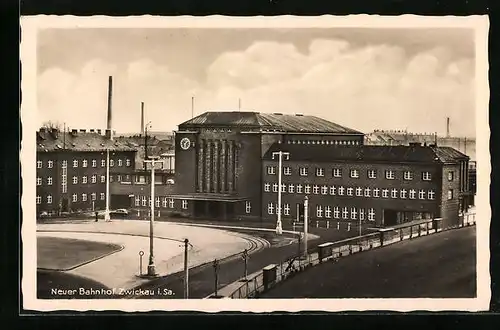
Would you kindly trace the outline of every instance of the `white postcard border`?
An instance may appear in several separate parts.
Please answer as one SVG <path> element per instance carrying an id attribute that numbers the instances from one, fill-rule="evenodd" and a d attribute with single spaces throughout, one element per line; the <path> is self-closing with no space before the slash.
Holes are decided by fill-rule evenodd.
<path id="1" fill-rule="evenodd" d="M 488 310 L 491 296 L 489 266 L 489 227 L 491 216 L 489 190 L 491 168 L 490 164 L 488 111 L 489 107 L 488 64 L 488 16 L 452 17 L 427 17 L 408 15 L 386 17 L 374 15 L 353 15 L 338 17 L 328 15 L 316 17 L 283 16 L 275 17 L 248 17 L 242 18 L 219 16 L 196 17 L 186 16 L 170 17 L 146 16 L 121 18 L 101 16 L 83 17 L 42 15 L 21 18 L 22 40 L 20 47 L 22 67 L 22 104 L 20 114 L 22 122 L 21 166 L 22 184 L 22 262 L 23 268 L 21 285 L 24 310 L 45 311 L 70 310 L 75 311 L 105 311 L 114 310 L 134 312 L 151 311 L 197 311 L 212 312 L 227 311 L 262 312 L 283 311 L 287 312 L 310 311 L 363 311 L 384 310 L 405 312 L 418 310 L 422 311 L 481 311 Z M 256 299 L 240 300 L 236 299 L 140 300 L 44 300 L 36 299 L 36 217 L 35 204 L 36 188 L 34 184 L 36 175 L 36 143 L 35 139 L 37 107 L 36 85 L 37 79 L 37 50 L 36 46 L 37 30 L 47 28 L 94 28 L 98 27 L 115 28 L 253 28 L 312 28 L 341 27 L 392 28 L 396 27 L 419 28 L 468 28 L 476 30 L 476 111 L 477 195 L 476 199 L 477 217 L 477 298 L 471 299 Z"/>

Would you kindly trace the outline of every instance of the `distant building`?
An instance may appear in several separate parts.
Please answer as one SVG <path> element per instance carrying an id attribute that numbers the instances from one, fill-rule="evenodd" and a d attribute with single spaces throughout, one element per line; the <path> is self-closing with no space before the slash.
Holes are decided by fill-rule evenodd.
<path id="1" fill-rule="evenodd" d="M 78 130 L 74 129 L 69 132 L 62 132 L 57 129 L 48 130 L 42 127 L 37 133 L 37 155 L 36 202 L 37 214 L 44 212 L 51 214 L 58 214 L 62 212 L 72 212 L 104 209 L 106 202 L 106 152 L 110 150 L 110 174 L 124 177 L 133 173 L 135 166 L 135 156 L 137 149 L 131 145 L 118 140 L 111 140 L 109 135 L 103 134 L 102 130 Z"/>
<path id="2" fill-rule="evenodd" d="M 146 154 L 146 147 L 148 156 L 159 156 L 164 162 L 163 168 L 168 168 L 173 170 L 174 166 L 172 166 L 175 157 L 174 150 L 174 143 L 169 135 L 164 134 L 160 135 L 161 139 L 152 132 L 148 132 L 147 141 L 145 136 L 140 134 L 130 135 L 121 135 L 115 138 L 118 140 L 135 146 L 138 148 L 135 161 L 137 169 L 145 169 L 145 164 L 144 162 Z M 169 157 L 161 157 L 167 153 Z"/>
<path id="3" fill-rule="evenodd" d="M 476 155 L 475 138 L 459 137 L 445 136 L 447 137 L 438 136 L 428 133 L 413 133 L 402 130 L 375 130 L 365 135 L 365 145 L 386 145 L 390 146 L 399 145 L 408 145 L 411 143 L 418 143 L 428 145 L 435 144 L 439 146 L 451 147 L 469 156 L 471 160 L 476 161 Z"/>

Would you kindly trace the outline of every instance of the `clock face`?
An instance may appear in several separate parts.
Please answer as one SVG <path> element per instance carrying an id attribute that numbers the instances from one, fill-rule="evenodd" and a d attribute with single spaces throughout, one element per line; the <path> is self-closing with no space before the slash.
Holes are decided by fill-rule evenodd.
<path id="1" fill-rule="evenodd" d="M 191 142 L 190 142 L 189 138 L 183 138 L 182 140 L 181 138 L 180 145 L 183 150 L 187 150 L 190 146 Z"/>

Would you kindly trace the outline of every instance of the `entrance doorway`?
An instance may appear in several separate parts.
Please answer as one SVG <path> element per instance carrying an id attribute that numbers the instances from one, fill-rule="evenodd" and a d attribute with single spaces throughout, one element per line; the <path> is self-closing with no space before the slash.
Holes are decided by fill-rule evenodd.
<path id="1" fill-rule="evenodd" d="M 61 212 L 68 212 L 69 210 L 69 205 L 68 198 L 63 198 L 61 204 Z"/>
<path id="2" fill-rule="evenodd" d="M 222 201 L 208 201 L 198 200 L 194 202 L 194 217 L 203 219 L 224 220 L 233 220 L 235 216 L 235 207 L 234 203 L 230 202 Z"/>
<path id="3" fill-rule="evenodd" d="M 394 226 L 398 224 L 398 212 L 393 210 L 384 210 L 384 226 Z"/>

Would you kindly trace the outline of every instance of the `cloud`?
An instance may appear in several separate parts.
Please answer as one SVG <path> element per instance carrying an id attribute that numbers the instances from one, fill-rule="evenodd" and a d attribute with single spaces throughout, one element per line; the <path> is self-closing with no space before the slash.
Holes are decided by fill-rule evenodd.
<path id="1" fill-rule="evenodd" d="M 474 135 L 474 61 L 469 58 L 455 59 L 449 49 L 443 47 L 431 49 L 410 55 L 403 48 L 385 44 L 378 44 L 356 47 L 343 40 L 318 39 L 311 42 L 306 52 L 300 52 L 293 43 L 255 42 L 245 50 L 222 53 L 206 69 L 206 81 L 195 81 L 175 72 L 166 65 L 160 65 L 147 57 L 120 67 L 97 59 L 89 61 L 77 72 L 69 72 L 55 67 L 45 70 L 39 77 L 38 85 L 40 121 L 59 118 L 72 126 L 104 127 L 106 118 L 107 76 L 112 74 L 115 78 L 113 102 L 115 128 L 120 131 L 139 131 L 140 102 L 145 101 L 147 117 L 159 129 L 175 129 L 177 125 L 191 117 L 191 97 L 195 96 L 196 113 L 212 110 L 236 110 L 240 97 L 243 109 L 265 112 L 301 113 L 317 115 L 340 124 L 362 130 L 407 128 L 412 131 L 445 131 L 445 116 L 451 117 L 452 133 Z"/>

